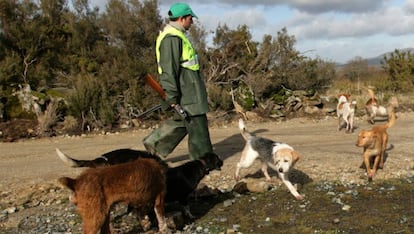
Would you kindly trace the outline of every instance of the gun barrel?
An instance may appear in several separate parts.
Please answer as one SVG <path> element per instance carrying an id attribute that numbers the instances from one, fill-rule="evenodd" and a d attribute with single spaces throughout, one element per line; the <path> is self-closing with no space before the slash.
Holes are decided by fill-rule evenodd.
<path id="1" fill-rule="evenodd" d="M 136 116 L 138 118 L 145 117 L 145 116 L 158 110 L 161 109 L 161 104 L 157 105 L 141 113 Z"/>

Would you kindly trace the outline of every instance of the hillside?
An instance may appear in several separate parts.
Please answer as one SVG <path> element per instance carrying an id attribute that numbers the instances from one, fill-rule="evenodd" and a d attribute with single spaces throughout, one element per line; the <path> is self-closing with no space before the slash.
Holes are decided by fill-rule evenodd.
<path id="1" fill-rule="evenodd" d="M 368 63 L 368 65 L 373 66 L 380 66 L 381 64 L 382 59 L 383 61 L 384 56 L 389 55 L 395 51 L 390 51 L 385 53 L 384 53 L 374 57 L 368 58 L 364 58 L 362 59 L 366 59 Z M 402 49 L 397 49 L 402 52 L 410 51 L 412 55 L 413 53 L 414 55 L 414 48 L 406 48 Z M 341 67 L 345 65 L 345 63 L 343 64 L 338 64 L 338 67 Z"/>

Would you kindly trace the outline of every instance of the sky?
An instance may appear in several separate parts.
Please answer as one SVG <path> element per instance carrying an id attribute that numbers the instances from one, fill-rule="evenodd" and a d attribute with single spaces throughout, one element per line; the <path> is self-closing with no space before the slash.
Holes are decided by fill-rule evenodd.
<path id="1" fill-rule="evenodd" d="M 414 48 L 414 0 L 186 0 L 180 0 L 189 4 L 198 18 L 195 23 L 202 25 L 208 31 L 214 31 L 218 25 L 226 24 L 230 29 L 235 29 L 240 25 L 247 25 L 255 41 L 262 42 L 263 35 L 271 35 L 275 37 L 282 28 L 286 28 L 289 35 L 294 36 L 296 40 L 295 48 L 306 56 L 339 63 L 345 63 L 357 57 L 372 58 L 397 49 Z M 170 5 L 177 1 L 167 0 L 159 0 L 159 12 L 162 17 L 166 17 Z M 90 0 L 91 4 L 104 10 L 108 0 Z"/>

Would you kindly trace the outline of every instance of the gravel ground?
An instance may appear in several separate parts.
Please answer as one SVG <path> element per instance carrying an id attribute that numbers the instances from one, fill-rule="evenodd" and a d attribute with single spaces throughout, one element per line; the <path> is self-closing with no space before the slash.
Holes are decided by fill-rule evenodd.
<path id="1" fill-rule="evenodd" d="M 353 134 L 347 134 L 336 130 L 337 119 L 330 117 L 319 119 L 300 118 L 287 121 L 261 121 L 255 122 L 247 121 L 247 127 L 258 135 L 288 143 L 305 157 L 296 165 L 291 177 L 293 181 L 299 184 L 299 191 L 305 195 L 305 202 L 296 202 L 277 178 L 269 187 L 269 191 L 262 196 L 276 196 L 289 204 L 311 212 L 310 205 L 313 201 L 314 195 L 320 191 L 330 196 L 331 202 L 347 209 L 346 205 L 341 199 L 343 194 L 357 193 L 355 188 L 361 187 L 365 190 L 384 191 L 394 191 L 396 187 L 381 184 L 378 182 L 394 179 L 400 179 L 411 185 L 414 174 L 414 163 L 412 151 L 413 143 L 411 133 L 414 125 L 414 113 L 399 113 L 396 125 L 390 129 L 390 147 L 384 169 L 379 171 L 373 185 L 367 182 L 364 170 L 360 168 L 362 160 L 362 149 L 355 146 L 357 134 L 360 130 L 371 128 L 363 119 L 357 119 L 357 128 Z M 69 192 L 58 185 L 55 180 L 61 176 L 76 176 L 82 170 L 65 167 L 54 154 L 54 148 L 58 147 L 68 154 L 78 158 L 93 158 L 110 150 L 127 147 L 143 149 L 140 143 L 143 137 L 148 134 L 150 130 L 136 130 L 121 133 L 92 135 L 76 137 L 61 136 L 49 139 L 37 139 L 11 143 L 0 143 L 0 175 L 3 179 L 0 185 L 0 233 L 81 233 L 81 221 L 75 210 L 75 206 L 68 201 Z M 175 233 L 219 233 L 224 231 L 216 229 L 210 216 L 226 207 L 238 208 L 234 205 L 247 199 L 259 199 L 260 195 L 251 194 L 241 195 L 231 191 L 235 183 L 233 179 L 234 169 L 244 144 L 235 121 L 211 127 L 211 136 L 216 152 L 224 158 L 223 170 L 213 172 L 201 182 L 216 195 L 191 201 L 192 207 L 197 215 L 197 219 L 176 230 Z M 113 209 L 113 229 L 115 233 L 138 233 L 143 232 L 134 214 L 126 212 L 125 206 L 119 205 Z M 170 165 L 174 166 L 187 161 L 186 144 L 181 144 L 170 158 L 165 159 Z M 249 177 L 263 182 L 259 164 L 254 164 L 250 169 L 242 170 L 242 176 Z M 242 223 L 230 224 L 224 232 L 237 232 Z M 400 223 L 414 222 L 412 213 L 405 218 L 401 217 Z M 218 223 L 227 223 L 231 218 L 230 210 L 227 216 L 219 218 Z M 404 226 L 401 233 L 406 233 L 413 226 Z M 345 191 L 332 189 L 337 188 L 338 184 L 345 187 Z M 145 233 L 154 233 L 153 228 Z M 216 208 L 212 203 L 220 205 Z"/>

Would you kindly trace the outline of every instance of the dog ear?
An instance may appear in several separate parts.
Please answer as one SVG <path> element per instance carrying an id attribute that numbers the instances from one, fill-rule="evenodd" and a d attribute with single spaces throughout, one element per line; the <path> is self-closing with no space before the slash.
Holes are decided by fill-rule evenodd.
<path id="1" fill-rule="evenodd" d="M 300 154 L 296 151 L 294 150 L 291 152 L 293 161 L 295 163 L 300 159 L 302 158 L 301 154 Z"/>
<path id="2" fill-rule="evenodd" d="M 62 177 L 58 179 L 58 182 L 67 188 L 73 191 L 75 191 L 75 188 L 76 180 L 68 177 Z"/>

